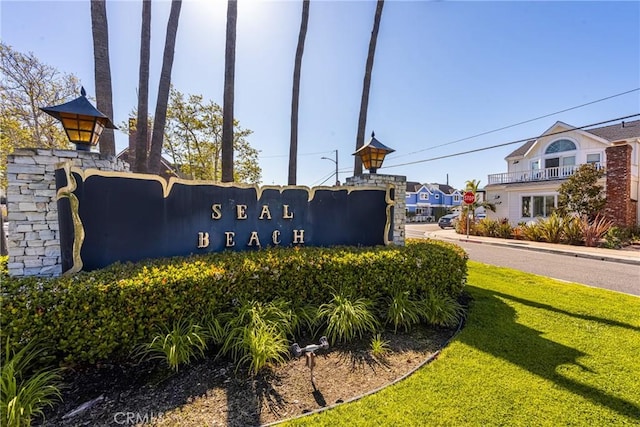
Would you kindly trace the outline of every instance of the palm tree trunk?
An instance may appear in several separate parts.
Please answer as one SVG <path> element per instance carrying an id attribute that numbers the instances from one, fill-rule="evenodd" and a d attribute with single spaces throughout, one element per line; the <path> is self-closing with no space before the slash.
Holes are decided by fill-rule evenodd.
<path id="1" fill-rule="evenodd" d="M 169 94 L 171 86 L 171 76 L 175 50 L 176 37 L 181 7 L 182 0 L 172 0 L 171 8 L 167 28 L 162 68 L 159 82 L 158 97 L 155 112 L 149 162 L 149 172 L 155 174 L 160 174 L 161 170 L 161 155 L 163 145 Z"/>
<path id="2" fill-rule="evenodd" d="M 237 6 L 237 0 L 228 0 L 227 17 L 226 38 L 225 59 L 225 76 L 223 102 L 222 151 L 222 182 L 233 182 L 233 136 L 234 92 L 235 62 L 236 38 Z"/>
<path id="3" fill-rule="evenodd" d="M 94 54 L 94 71 L 97 109 L 113 120 L 112 86 L 110 66 L 108 30 L 108 25 L 105 0 L 91 0 L 91 14 Z M 105 128 L 100 139 L 99 146 L 101 154 L 115 156 L 115 141 L 113 129 L 109 129 Z"/>
<path id="4" fill-rule="evenodd" d="M 144 173 L 147 172 L 148 136 L 148 110 L 149 76 L 150 46 L 151 6 L 151 0 L 143 0 L 141 38 L 139 80 L 137 117 L 136 126 L 135 155 L 132 166 L 134 172 Z"/>
<path id="5" fill-rule="evenodd" d="M 364 140 L 366 125 L 370 86 L 376 46 L 382 12 L 384 4 L 384 0 L 378 0 L 374 18 L 374 23 L 371 35 L 365 71 L 359 118 L 358 124 L 356 146 L 356 151 L 364 145 Z M 362 162 L 359 156 L 355 156 L 354 169 L 354 176 L 362 175 Z"/>
<path id="6" fill-rule="evenodd" d="M 298 135 L 298 124 L 299 94 L 301 67 L 309 16 L 309 0 L 303 0 L 302 14 L 301 23 L 295 60 L 293 79 L 291 118 L 291 128 L 290 147 L 289 160 L 288 185 L 296 185 L 297 181 L 297 157 Z"/>

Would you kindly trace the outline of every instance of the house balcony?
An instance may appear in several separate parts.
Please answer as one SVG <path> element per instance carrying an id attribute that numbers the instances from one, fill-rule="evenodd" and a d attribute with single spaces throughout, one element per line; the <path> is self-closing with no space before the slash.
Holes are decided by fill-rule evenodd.
<path id="1" fill-rule="evenodd" d="M 512 172 L 493 174 L 488 175 L 488 185 L 519 183 L 559 180 L 567 179 L 574 174 L 581 165 L 573 165 L 569 166 L 564 166 L 533 170 Z M 604 168 L 604 165 L 600 163 L 594 163 L 594 164 L 598 170 Z"/>

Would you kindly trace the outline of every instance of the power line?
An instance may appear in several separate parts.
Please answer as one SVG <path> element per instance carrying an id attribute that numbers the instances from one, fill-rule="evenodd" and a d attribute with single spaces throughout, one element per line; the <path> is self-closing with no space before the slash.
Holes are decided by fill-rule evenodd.
<path id="1" fill-rule="evenodd" d="M 324 154 L 332 153 L 336 150 L 330 150 L 332 151 L 327 151 L 311 153 L 298 154 L 299 157 L 304 156 L 312 156 Z M 276 158 L 288 157 L 289 155 L 290 154 L 287 154 L 283 155 L 275 155 L 263 156 L 259 156 L 258 155 L 259 159 Z"/>
<path id="2" fill-rule="evenodd" d="M 638 91 L 640 91 L 640 88 L 636 88 L 620 93 L 616 94 L 586 103 L 576 106 L 558 111 L 520 122 L 477 134 L 445 143 L 416 151 L 392 157 L 392 159 L 400 158 L 437 148 L 468 140 L 493 133 L 535 121 L 555 115 L 580 108 L 610 99 Z"/>
<path id="3" fill-rule="evenodd" d="M 533 137 L 518 140 L 500 144 L 452 154 L 435 157 L 427 159 L 419 160 L 400 164 L 384 166 L 380 169 L 384 169 L 410 165 L 421 163 L 453 157 L 492 149 L 525 142 L 543 137 L 558 135 L 573 131 L 587 128 L 630 118 L 640 116 L 640 112 L 636 114 L 630 115 L 592 124 L 586 125 L 579 127 L 574 127 L 571 129 Z"/>
<path id="4" fill-rule="evenodd" d="M 323 184 L 336 174 L 332 171 L 330 174 L 326 175 L 321 178 L 317 180 L 311 185 L 312 187 Z"/>

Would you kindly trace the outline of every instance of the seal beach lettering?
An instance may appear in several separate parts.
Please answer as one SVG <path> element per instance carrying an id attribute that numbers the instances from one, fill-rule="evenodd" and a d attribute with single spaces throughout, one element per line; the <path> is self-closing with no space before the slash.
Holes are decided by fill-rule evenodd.
<path id="1" fill-rule="evenodd" d="M 225 231 L 222 237 L 225 243 L 225 247 L 230 248 L 236 246 L 236 233 L 233 231 Z M 210 244 L 210 236 L 208 232 L 202 231 L 198 233 L 198 241 L 197 248 L 207 248 Z M 241 220 L 248 219 L 247 210 L 247 205 L 240 204 L 235 206 L 235 220 Z M 261 247 L 261 242 L 257 231 L 252 231 L 247 240 L 246 247 Z M 304 230 L 294 230 L 292 232 L 292 243 L 295 245 L 304 244 Z M 222 204 L 213 204 L 211 207 L 211 220 L 219 220 L 222 218 Z M 272 220 L 272 215 L 269 205 L 262 205 L 258 219 L 261 220 Z M 294 212 L 290 210 L 290 205 L 283 205 L 282 210 L 282 219 L 294 219 Z M 271 242 L 275 247 L 281 243 L 281 234 L 280 230 L 274 230 L 271 234 Z"/>

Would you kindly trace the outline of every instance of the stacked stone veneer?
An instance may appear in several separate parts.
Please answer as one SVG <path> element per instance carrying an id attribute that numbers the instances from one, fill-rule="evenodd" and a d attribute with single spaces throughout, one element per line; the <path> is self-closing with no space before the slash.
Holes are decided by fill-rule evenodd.
<path id="1" fill-rule="evenodd" d="M 55 181 L 54 173 L 58 164 L 71 161 L 74 166 L 84 169 L 97 169 L 111 171 L 129 171 L 129 165 L 111 156 L 103 157 L 99 153 L 67 150 L 20 149 L 8 156 L 7 173 L 8 182 L 7 195 L 9 229 L 8 238 L 9 259 L 8 264 L 9 274 L 13 276 L 59 276 L 62 272 Z"/>
<path id="2" fill-rule="evenodd" d="M 631 163 L 632 147 L 627 144 L 620 144 L 606 148 L 606 199 L 605 216 L 617 226 L 635 226 L 636 224 L 638 201 L 632 199 L 631 190 Z"/>
<path id="3" fill-rule="evenodd" d="M 388 184 L 394 185 L 394 207 L 393 230 L 393 244 L 404 246 L 405 244 L 406 205 L 406 176 L 370 174 L 364 174 L 348 178 L 345 184 L 355 186 L 368 186 L 386 188 Z"/>

